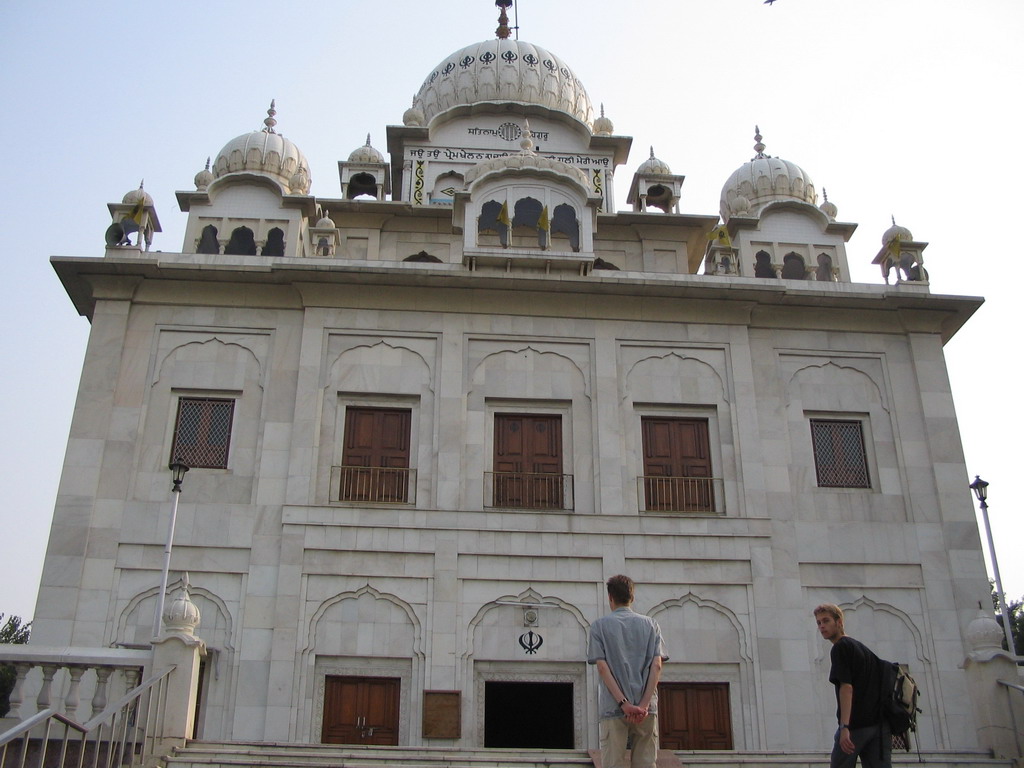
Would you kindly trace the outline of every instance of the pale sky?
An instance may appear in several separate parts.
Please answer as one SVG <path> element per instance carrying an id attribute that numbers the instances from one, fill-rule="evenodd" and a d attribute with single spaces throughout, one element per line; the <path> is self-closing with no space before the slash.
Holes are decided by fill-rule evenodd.
<path id="1" fill-rule="evenodd" d="M 999 243 L 1018 222 L 1020 192 L 1010 177 L 1020 162 L 1023 4 L 1016 0 L 778 0 L 770 7 L 757 0 L 519 0 L 520 38 L 550 49 L 570 66 L 622 135 L 634 136 L 632 155 L 617 176 L 618 207 L 623 210 L 630 177 L 650 149 L 686 180 L 679 209 L 686 214 L 717 214 L 720 189 L 732 171 L 752 157 L 754 125 L 760 125 L 768 153 L 798 163 L 839 208 L 838 219 L 860 225 L 847 247 L 854 281 L 881 284 L 879 269 L 871 264 L 892 216 L 923 242 L 933 293 L 985 296 L 986 303 L 945 349 L 967 462 L 962 503 L 977 509 L 967 485 L 976 473 L 990 482 L 990 513 L 1005 588 L 1012 599 L 1024 595 L 1023 471 L 1014 443 L 1024 431 L 1021 401 L 1002 385 L 1022 375 L 1013 317 L 1019 256 Z M 0 465 L 6 475 L 0 505 L 0 612 L 31 618 L 89 326 L 75 311 L 47 260 L 51 255 L 101 257 L 108 208 L 144 178 L 163 227 L 152 249 L 180 252 L 186 216 L 177 209 L 174 191 L 194 189 L 193 175 L 233 137 L 260 128 L 271 98 L 277 101 L 277 129 L 301 147 L 311 166 L 312 195 L 340 197 L 337 164 L 371 135 L 374 147 L 386 151 L 385 125 L 398 123 L 426 75 L 451 52 L 494 35 L 498 14 L 492 0 L 357 2 L 353 0 L 114 2 L 0 0 L 0 118 L 3 153 L 2 214 L 7 295 L 0 305 L 5 332 L 0 340 Z"/>

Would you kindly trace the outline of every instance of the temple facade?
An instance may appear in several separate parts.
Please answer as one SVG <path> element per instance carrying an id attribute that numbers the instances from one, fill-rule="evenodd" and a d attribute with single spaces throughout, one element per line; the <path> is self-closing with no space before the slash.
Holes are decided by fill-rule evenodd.
<path id="1" fill-rule="evenodd" d="M 852 283 L 846 246 L 855 232 L 799 165 L 770 155 L 760 131 L 724 183 L 720 212 L 681 213 L 683 179 L 646 148 L 631 166 L 630 144 L 556 53 L 511 37 L 503 22 L 496 37 L 457 50 L 430 69 L 400 123 L 386 128 L 386 155 L 368 140 L 339 163 L 340 195 L 314 196 L 307 158 L 280 130 L 273 104 L 261 129 L 231 139 L 176 200 L 188 219 L 180 252 L 150 250 L 161 229 L 153 197 L 141 188 L 110 204 L 111 225 L 95 254 L 52 259 L 68 295 L 92 325 L 39 594 L 32 642 L 48 646 L 149 647 L 172 497 L 168 465 L 178 459 L 190 468 L 182 484 L 170 571 L 171 588 L 188 583 L 206 646 L 197 734 L 210 739 L 479 747 L 583 748 L 597 746 L 596 674 L 585 663 L 588 626 L 607 610 L 603 581 L 621 571 L 638 582 L 637 609 L 660 622 L 669 655 L 661 683 L 661 746 L 670 749 L 820 749 L 835 715 L 826 644 L 815 631 L 812 608 L 827 600 L 846 609 L 848 631 L 886 658 L 907 663 L 926 695 L 918 741 L 928 750 L 978 747 L 964 670 L 967 628 L 989 592 L 942 349 L 981 301 L 930 293 L 921 242 L 896 223 L 868 253 L 890 277 L 876 284 Z M 615 211 L 615 184 L 626 178 L 630 210 Z"/>

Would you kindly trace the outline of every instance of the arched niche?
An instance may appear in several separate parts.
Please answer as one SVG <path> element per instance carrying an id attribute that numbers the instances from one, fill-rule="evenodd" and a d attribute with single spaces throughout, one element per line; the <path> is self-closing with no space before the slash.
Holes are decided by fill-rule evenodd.
<path id="1" fill-rule="evenodd" d="M 409 458 L 416 479 L 416 499 L 429 498 L 434 475 L 428 468 L 433 467 L 434 407 L 433 359 L 435 340 L 422 338 L 402 338 L 388 339 L 336 334 L 329 337 L 326 364 L 322 380 L 318 446 L 315 475 L 311 480 L 316 498 L 323 502 L 332 500 L 332 467 L 341 467 L 344 450 L 345 412 L 350 407 L 400 408 L 410 411 Z"/>
<path id="2" fill-rule="evenodd" d="M 212 225 L 206 225 L 203 229 L 196 247 L 196 252 L 203 254 L 218 254 L 220 247 L 218 239 L 218 231 L 216 227 Z"/>
<path id="3" fill-rule="evenodd" d="M 424 654 L 422 624 L 412 605 L 393 594 L 367 584 L 358 589 L 340 593 L 321 602 L 311 613 L 306 628 L 306 642 L 301 652 L 297 683 L 293 690 L 293 709 L 299 713 L 293 736 L 298 740 L 320 742 L 322 726 L 326 677 L 330 675 L 365 677 L 394 677 L 400 679 L 399 744 L 409 744 L 415 740 L 421 715 L 420 697 L 412 693 L 422 688 Z"/>
<path id="4" fill-rule="evenodd" d="M 285 253 L 284 231 L 280 228 L 274 227 L 268 231 L 266 243 L 262 250 L 262 256 L 283 257 Z"/>
<path id="5" fill-rule="evenodd" d="M 783 258 L 783 265 L 781 277 L 784 279 L 801 280 L 806 279 L 806 264 L 803 256 L 795 252 L 788 252 Z"/>
<path id="6" fill-rule="evenodd" d="M 647 614 L 658 622 L 667 644 L 666 650 L 670 657 L 662 671 L 662 683 L 713 683 L 728 686 L 730 716 L 735 749 L 757 749 L 761 742 L 755 714 L 758 710 L 757 689 L 755 681 L 753 644 L 749 627 L 737 613 L 719 601 L 690 592 L 679 598 L 666 601 L 653 607 Z M 736 598 L 745 600 L 747 596 L 736 589 Z"/>
<path id="7" fill-rule="evenodd" d="M 257 250 L 253 230 L 243 225 L 234 229 L 226 246 L 224 251 L 225 255 L 256 255 Z"/>
<path id="8" fill-rule="evenodd" d="M 795 355 L 783 355 L 780 360 L 781 374 L 789 377 L 785 390 L 788 425 L 792 455 L 788 470 L 794 489 L 805 500 L 796 512 L 820 520 L 859 520 L 903 522 L 908 519 L 909 504 L 904 492 L 906 481 L 894 416 L 891 411 L 884 357 L 841 357 L 832 359 Z M 865 488 L 820 487 L 812 436 L 811 420 L 859 423 L 863 442 L 868 481 Z"/>
<path id="9" fill-rule="evenodd" d="M 454 171 L 449 171 L 438 176 L 435 180 L 433 188 L 430 197 L 431 204 L 451 205 L 454 201 L 455 194 L 465 188 L 464 176 Z"/>
<path id="10" fill-rule="evenodd" d="M 469 623 L 467 645 L 475 660 L 489 660 L 576 661 L 586 656 L 588 624 L 577 607 L 556 597 L 545 596 L 529 590 L 516 596 L 502 596 L 481 607 Z M 534 632 L 534 638 L 523 638 L 530 632 Z"/>
<path id="11" fill-rule="evenodd" d="M 251 504 L 257 456 L 257 446 L 262 427 L 260 415 L 263 399 L 264 362 L 269 352 L 269 334 L 167 330 L 159 332 L 151 382 L 146 395 L 140 434 L 140 464 L 135 475 L 136 498 L 163 502 L 165 498 L 164 484 L 174 438 L 179 398 L 215 398 L 233 401 L 229 452 L 227 458 L 227 470 L 206 469 L 189 472 L 187 490 L 205 502 Z M 229 526 L 214 527 L 217 536 L 227 536 Z M 220 508 L 218 514 L 229 514 L 226 508 Z M 204 527 L 211 520 L 203 519 Z"/>

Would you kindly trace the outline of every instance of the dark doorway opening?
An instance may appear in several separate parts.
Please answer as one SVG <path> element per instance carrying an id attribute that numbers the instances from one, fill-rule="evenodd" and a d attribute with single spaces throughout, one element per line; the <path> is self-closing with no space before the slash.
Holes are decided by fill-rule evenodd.
<path id="1" fill-rule="evenodd" d="M 491 748 L 519 748 L 574 749 L 573 722 L 573 684 L 546 682 L 503 682 L 487 681 L 485 685 L 485 731 L 484 746 Z"/>

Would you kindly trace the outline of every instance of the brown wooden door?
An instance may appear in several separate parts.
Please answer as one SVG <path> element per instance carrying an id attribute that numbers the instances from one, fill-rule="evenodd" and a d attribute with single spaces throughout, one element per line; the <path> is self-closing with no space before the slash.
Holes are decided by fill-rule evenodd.
<path id="1" fill-rule="evenodd" d="M 645 417 L 641 420 L 644 463 L 646 509 L 668 511 L 714 511 L 714 500 L 708 424 L 706 419 Z"/>
<path id="2" fill-rule="evenodd" d="M 658 714 L 661 748 L 675 750 L 733 750 L 729 702 L 729 683 L 661 683 L 658 689 Z"/>
<path id="3" fill-rule="evenodd" d="M 494 444 L 494 506 L 509 507 L 561 509 L 563 505 L 561 415 L 496 414 Z"/>
<path id="4" fill-rule="evenodd" d="M 322 739 L 322 743 L 383 745 L 397 745 L 399 729 L 400 678 L 326 676 L 325 687 Z"/>
<path id="5" fill-rule="evenodd" d="M 340 500 L 394 503 L 407 502 L 408 494 L 411 412 L 407 409 L 348 407 L 346 411 L 344 441 L 342 462 L 343 466 L 340 496 Z"/>

